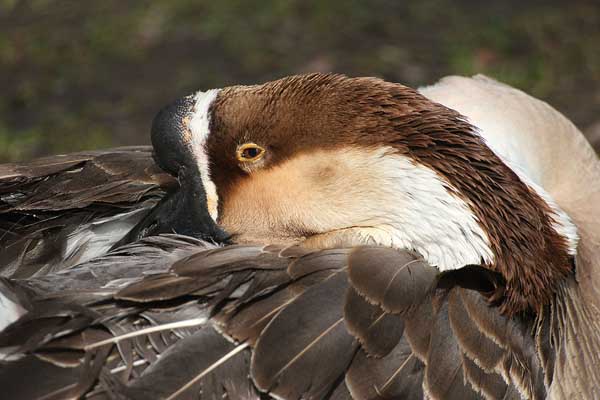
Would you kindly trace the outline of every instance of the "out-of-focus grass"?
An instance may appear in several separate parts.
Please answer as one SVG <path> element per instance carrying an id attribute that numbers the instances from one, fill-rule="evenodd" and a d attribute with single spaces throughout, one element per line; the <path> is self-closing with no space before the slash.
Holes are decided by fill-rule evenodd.
<path id="1" fill-rule="evenodd" d="M 101 2 L 34 0 L 0 0 L 0 160 L 26 159 L 38 155 L 112 145 L 146 143 L 152 117 L 163 104 L 196 90 L 238 83 L 253 83 L 295 73 L 311 71 L 333 71 L 356 75 L 373 75 L 415 86 L 430 83 L 443 75 L 485 73 L 547 100 L 585 128 L 599 119 L 600 97 L 600 3 L 588 0 L 532 2 L 509 0 L 476 1 L 424 0 L 418 2 L 339 0 L 277 0 L 249 1 L 175 0 L 164 2 L 105 0 Z"/>
<path id="2" fill-rule="evenodd" d="M 19 132 L 19 134 L 7 131 L 6 128 L 0 126 L 0 158 L 4 161 L 16 161 L 24 158 L 34 151 L 36 144 L 40 142 L 42 136 L 38 134 L 30 132 Z"/>
<path id="3" fill-rule="evenodd" d="M 57 154 L 78 151 L 84 149 L 93 149 L 109 147 L 113 144 L 110 139 L 110 135 L 105 132 L 99 131 L 86 133 L 86 137 L 82 138 L 77 135 L 71 133 L 65 134 L 55 134 L 33 130 L 14 132 L 0 126 L 0 159 L 4 162 L 11 162 L 20 161 L 28 158 L 33 154 Z"/>

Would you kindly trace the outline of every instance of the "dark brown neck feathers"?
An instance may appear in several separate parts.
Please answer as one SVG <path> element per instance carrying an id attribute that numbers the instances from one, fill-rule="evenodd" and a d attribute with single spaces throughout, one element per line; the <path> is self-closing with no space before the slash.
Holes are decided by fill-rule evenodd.
<path id="1" fill-rule="evenodd" d="M 528 310 L 539 311 L 543 305 L 551 301 L 559 285 L 572 270 L 573 262 L 568 252 L 568 244 L 565 238 L 558 234 L 552 224 L 553 209 L 533 190 L 529 187 L 485 144 L 483 139 L 469 123 L 457 112 L 429 101 L 411 89 L 389 87 L 391 99 L 400 107 L 386 109 L 383 116 L 389 123 L 391 142 L 399 151 L 434 170 L 451 184 L 451 189 L 469 205 L 481 225 L 488 234 L 491 248 L 495 255 L 494 264 L 484 266 L 500 273 L 505 280 L 503 298 L 493 300 L 499 300 L 503 313 L 510 314 Z M 398 116 L 396 110 L 401 110 Z"/>

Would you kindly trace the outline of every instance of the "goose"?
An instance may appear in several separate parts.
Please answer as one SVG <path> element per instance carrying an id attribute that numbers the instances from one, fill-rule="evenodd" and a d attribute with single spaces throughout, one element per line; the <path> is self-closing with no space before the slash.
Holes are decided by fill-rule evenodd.
<path id="1" fill-rule="evenodd" d="M 0 168 L 3 263 L 0 297 L 5 328 L 0 337 L 0 384 L 7 398 L 226 399 L 472 399 L 600 399 L 600 255 L 600 164 L 589 143 L 572 123 L 546 103 L 487 77 L 449 77 L 419 90 L 373 78 L 352 78 L 335 74 L 311 74 L 288 77 L 264 84 L 211 90 L 182 98 L 160 110 L 152 126 L 153 151 L 144 147 L 78 154 Z"/>

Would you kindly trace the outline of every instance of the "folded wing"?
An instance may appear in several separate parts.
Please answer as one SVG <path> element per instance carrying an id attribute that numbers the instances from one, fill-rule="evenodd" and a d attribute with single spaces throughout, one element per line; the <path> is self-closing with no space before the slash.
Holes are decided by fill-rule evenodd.
<path id="1" fill-rule="evenodd" d="M 218 248 L 184 236 L 167 235 L 147 239 L 102 258 L 42 278 L 4 283 L 31 312 L 7 329 L 0 338 L 5 365 L 0 370 L 0 383 L 18 398 L 63 398 L 73 394 L 114 398 L 230 398 L 397 399 L 545 398 L 554 362 L 550 346 L 551 320 L 524 316 L 508 320 L 488 301 L 488 294 L 461 283 L 460 278 L 443 276 L 413 253 L 377 247 L 363 247 L 314 251 L 300 248 L 233 246 Z M 57 378 L 41 380 L 34 389 L 14 378 L 25 368 Z M 67 279 L 76 282 L 72 292 L 58 283 Z"/>

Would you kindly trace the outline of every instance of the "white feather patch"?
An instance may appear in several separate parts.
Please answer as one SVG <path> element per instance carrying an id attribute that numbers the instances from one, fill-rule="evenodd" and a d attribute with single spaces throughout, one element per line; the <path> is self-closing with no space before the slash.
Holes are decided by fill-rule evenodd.
<path id="1" fill-rule="evenodd" d="M 489 240 L 470 207 L 465 201 L 452 193 L 453 189 L 450 183 L 443 180 L 435 171 L 404 156 L 388 154 L 384 156 L 387 151 L 383 149 L 379 159 L 381 178 L 388 182 L 382 186 L 384 192 L 381 205 L 390 216 L 388 223 L 373 233 L 376 241 L 385 231 L 390 237 L 392 247 L 413 249 L 419 253 L 432 265 L 436 266 L 441 270 L 449 270 L 461 268 L 468 264 L 492 263 L 494 259 Z"/>
<path id="2" fill-rule="evenodd" d="M 68 235 L 63 259 L 69 262 L 70 265 L 82 263 L 96 257 L 104 255 L 109 251 L 111 247 L 126 235 L 143 217 L 148 210 L 147 208 L 140 208 L 134 210 L 95 220 L 87 224 L 82 225 Z"/>
<path id="3" fill-rule="evenodd" d="M 220 89 L 214 89 L 203 92 L 198 92 L 194 97 L 195 103 L 189 126 L 192 136 L 192 147 L 195 155 L 207 198 L 207 204 L 210 216 L 216 221 L 218 214 L 218 197 L 216 187 L 211 177 L 208 155 L 206 148 L 206 144 L 209 134 L 210 116 L 209 111 L 212 103 L 219 93 Z"/>
<path id="4" fill-rule="evenodd" d="M 17 320 L 23 315 L 28 311 L 19 304 L 14 302 L 2 293 L 2 288 L 0 285 L 0 332 L 8 326 Z"/>

